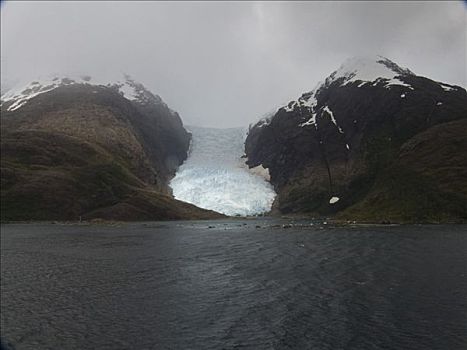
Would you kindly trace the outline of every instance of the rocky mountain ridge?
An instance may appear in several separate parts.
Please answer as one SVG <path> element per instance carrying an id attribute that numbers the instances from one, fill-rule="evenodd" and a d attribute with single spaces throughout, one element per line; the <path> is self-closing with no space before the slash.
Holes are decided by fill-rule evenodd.
<path id="1" fill-rule="evenodd" d="M 186 158 L 191 135 L 184 129 L 179 115 L 168 107 L 159 96 L 153 94 L 141 84 L 126 76 L 122 80 L 106 83 L 84 76 L 80 80 L 67 77 L 36 81 L 12 89 L 2 96 L 1 115 L 2 151 L 1 168 L 2 192 L 2 220 L 75 220 L 79 217 L 125 220 L 141 220 L 212 217 L 217 215 L 172 199 L 168 184 L 178 167 Z"/>
<path id="2" fill-rule="evenodd" d="M 271 117 L 263 119 L 251 127 L 245 145 L 249 167 L 261 165 L 269 169 L 271 180 L 278 194 L 275 204 L 276 210 L 282 213 L 305 213 L 372 220 L 421 221 L 467 218 L 467 200 L 462 186 L 467 185 L 462 179 L 467 170 L 466 149 L 467 92 L 461 87 L 437 82 L 417 75 L 385 58 L 380 56 L 368 58 L 353 58 L 348 60 L 314 89 L 282 107 Z M 438 149 L 450 149 L 452 158 L 459 163 L 447 165 L 438 153 L 425 152 L 432 146 L 430 138 L 435 136 L 429 131 L 436 127 L 437 132 L 455 137 L 439 139 Z M 429 169 L 416 162 L 408 164 L 403 161 L 408 157 L 429 164 Z M 399 191 L 412 182 L 416 183 L 410 195 Z M 417 202 L 417 197 L 426 198 L 427 206 Z M 418 139 L 419 149 L 408 149 Z M 424 159 L 416 158 L 423 153 Z"/>
<path id="3" fill-rule="evenodd" d="M 103 76 L 94 76 L 78 74 L 54 75 L 40 77 L 31 81 L 27 80 L 16 84 L 4 93 L 2 93 L 0 106 L 4 104 L 7 111 L 13 111 L 24 105 L 31 99 L 39 95 L 53 90 L 59 87 L 75 85 L 80 85 L 102 87 L 107 87 L 112 89 L 120 94 L 128 100 L 142 104 L 151 104 L 168 106 L 163 101 L 160 96 L 154 94 L 150 91 L 142 84 L 134 80 L 130 75 L 124 73 L 113 77 Z"/>

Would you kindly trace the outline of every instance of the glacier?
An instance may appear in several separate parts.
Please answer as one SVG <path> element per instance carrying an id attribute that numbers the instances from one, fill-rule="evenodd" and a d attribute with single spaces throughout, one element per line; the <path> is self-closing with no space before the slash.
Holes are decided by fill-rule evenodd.
<path id="1" fill-rule="evenodd" d="M 187 160 L 180 167 L 170 183 L 174 197 L 179 200 L 190 203 L 202 208 L 216 211 L 229 216 L 252 216 L 262 214 L 270 210 L 276 194 L 270 183 L 257 172 L 249 170 L 244 158 L 241 158 L 244 153 L 244 144 L 247 128 L 239 128 L 219 129 L 190 126 L 186 127 L 192 134 L 192 142 Z"/>

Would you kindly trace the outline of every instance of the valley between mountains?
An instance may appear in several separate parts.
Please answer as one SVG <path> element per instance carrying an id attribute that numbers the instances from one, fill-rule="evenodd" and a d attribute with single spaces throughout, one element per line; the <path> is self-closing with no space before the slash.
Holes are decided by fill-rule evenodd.
<path id="1" fill-rule="evenodd" d="M 349 59 L 313 89 L 251 125 L 236 129 L 212 129 L 183 125 L 182 118 L 157 95 L 126 75 L 111 79 L 86 76 L 55 76 L 21 83 L 1 95 L 1 221 L 105 219 L 124 221 L 149 220 L 210 219 L 232 216 L 282 215 L 306 217 L 331 217 L 337 220 L 367 222 L 464 222 L 467 218 L 467 91 L 462 87 L 438 82 L 418 75 L 381 56 Z"/>

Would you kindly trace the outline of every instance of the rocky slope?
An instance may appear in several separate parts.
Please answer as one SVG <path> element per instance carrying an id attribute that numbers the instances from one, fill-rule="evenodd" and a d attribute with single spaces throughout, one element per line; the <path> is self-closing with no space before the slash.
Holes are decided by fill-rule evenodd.
<path id="1" fill-rule="evenodd" d="M 354 58 L 347 61 L 314 89 L 279 109 L 273 116 L 261 120 L 250 128 L 245 147 L 249 167 L 261 165 L 269 169 L 271 180 L 278 194 L 274 208 L 283 213 L 309 213 L 315 215 L 334 215 L 338 218 L 374 221 L 441 221 L 467 219 L 467 93 L 463 88 L 438 82 L 419 76 L 383 57 L 373 58 Z"/>
<path id="2" fill-rule="evenodd" d="M 175 200 L 171 196 L 168 184 L 178 166 L 185 160 L 190 141 L 190 134 L 184 129 L 178 114 L 170 109 L 161 99 L 127 76 L 109 83 L 86 77 L 51 78 L 35 81 L 11 90 L 2 96 L 1 115 L 1 220 L 69 220 L 98 218 L 122 220 L 140 220 L 214 217 L 215 214 Z"/>

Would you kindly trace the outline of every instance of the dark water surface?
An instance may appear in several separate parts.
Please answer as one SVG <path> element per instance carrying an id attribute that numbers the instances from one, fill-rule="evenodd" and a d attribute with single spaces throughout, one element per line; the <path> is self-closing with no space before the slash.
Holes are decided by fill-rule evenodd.
<path id="1" fill-rule="evenodd" d="M 125 224 L 119 227 L 64 225 L 1 225 L 1 336 L 17 349 L 397 349 L 467 349 L 467 226 L 420 226 L 323 228 L 319 225 L 284 229 L 271 226 L 273 221 L 231 221 L 210 222 L 146 223 Z"/>

